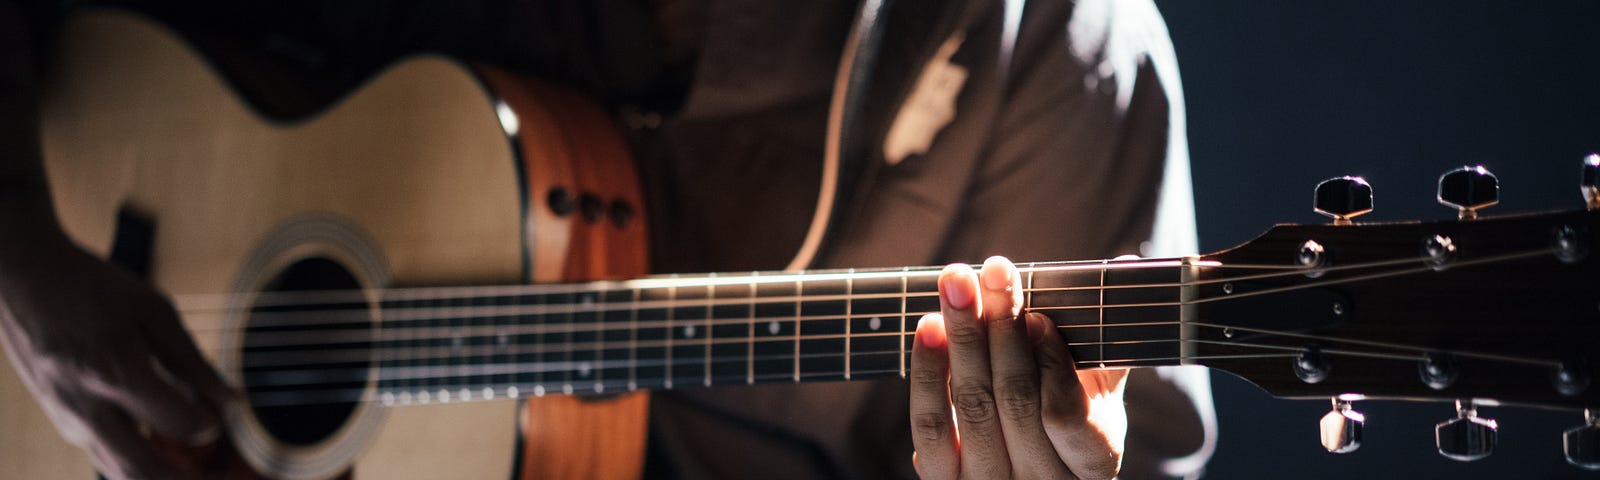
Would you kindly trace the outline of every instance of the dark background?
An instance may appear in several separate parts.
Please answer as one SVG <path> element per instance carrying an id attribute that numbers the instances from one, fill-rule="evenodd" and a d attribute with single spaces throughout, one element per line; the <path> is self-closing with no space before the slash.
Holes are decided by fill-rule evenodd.
<path id="1" fill-rule="evenodd" d="M 1375 187 L 1376 210 L 1361 220 L 1453 219 L 1455 213 L 1433 200 L 1438 174 L 1457 166 L 1481 163 L 1500 176 L 1503 201 L 1488 214 L 1582 208 L 1577 185 L 1581 156 L 1600 149 L 1600 1 L 1332 1 L 1158 0 L 1177 50 L 1185 93 L 1202 251 L 1215 251 L 1246 241 L 1276 222 L 1326 222 L 1311 211 L 1311 188 L 1322 179 L 1346 174 L 1363 176 Z M 1457 463 L 1434 451 L 1432 425 L 1455 415 L 1451 405 L 1364 401 L 1356 407 L 1367 414 L 1366 441 L 1358 451 L 1344 455 L 1326 454 L 1317 441 L 1317 420 L 1329 409 L 1326 401 L 1279 401 L 1234 376 L 1214 373 L 1221 442 L 1208 471 L 1208 478 L 1600 478 L 1600 474 L 1567 466 L 1560 453 L 1560 432 L 1581 422 L 1581 413 L 1486 407 L 1479 412 L 1500 421 L 1500 446 L 1495 454 L 1479 462 Z"/>

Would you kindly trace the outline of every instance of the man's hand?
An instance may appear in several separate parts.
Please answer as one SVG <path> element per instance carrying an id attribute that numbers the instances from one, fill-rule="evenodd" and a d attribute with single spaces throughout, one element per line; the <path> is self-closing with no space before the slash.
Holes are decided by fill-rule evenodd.
<path id="1" fill-rule="evenodd" d="M 0 256 L 0 334 L 11 362 L 64 437 L 85 450 L 97 468 L 109 478 L 198 478 L 193 459 L 176 457 L 192 453 L 161 446 L 160 438 L 191 443 L 210 441 L 221 430 L 222 407 L 236 395 L 200 355 L 168 302 L 132 275 L 76 248 L 57 231 L 42 229 L 29 232 L 7 232 Z"/>
<path id="2" fill-rule="evenodd" d="M 914 460 L 919 475 L 927 479 L 1052 478 L 1112 479 L 1119 471 L 1127 417 L 1121 401 L 1126 370 L 1076 371 L 1065 342 L 1048 318 L 1034 312 L 1019 318 L 1024 296 L 1018 270 L 1007 258 L 991 257 L 978 273 L 962 264 L 948 266 L 938 278 L 942 313 L 926 315 L 919 323 L 912 357 L 910 410 L 916 454 Z"/>

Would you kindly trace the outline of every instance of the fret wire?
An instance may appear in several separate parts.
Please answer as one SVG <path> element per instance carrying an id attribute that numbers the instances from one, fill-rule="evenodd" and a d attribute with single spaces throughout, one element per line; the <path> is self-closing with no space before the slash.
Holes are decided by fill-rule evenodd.
<path id="1" fill-rule="evenodd" d="M 714 334 L 714 328 L 710 323 L 713 316 L 712 308 L 712 304 L 715 300 L 715 286 L 707 286 L 707 293 L 705 311 L 706 322 L 704 340 L 705 338 L 705 350 L 704 359 L 705 363 L 703 385 L 709 387 L 712 381 L 711 344 Z M 709 278 L 715 280 L 716 274 L 712 273 Z"/>
<path id="2" fill-rule="evenodd" d="M 900 279 L 901 292 L 900 301 L 900 332 L 905 334 L 907 319 L 907 296 L 909 271 L 909 267 L 904 267 Z M 905 347 L 906 342 L 903 338 L 897 342 L 900 354 L 899 361 L 899 375 L 903 379 L 908 377 Z"/>
<path id="3" fill-rule="evenodd" d="M 595 331 L 596 340 L 601 345 L 595 350 L 594 357 L 595 362 L 603 361 L 606 350 L 605 346 L 606 338 L 605 334 L 610 330 L 607 326 L 608 320 L 605 315 L 610 310 L 602 310 L 594 309 L 592 312 L 594 316 L 595 324 L 602 327 Z M 594 378 L 592 383 L 595 390 L 602 390 L 606 368 L 591 368 L 591 372 Z M 589 292 L 590 298 L 595 299 L 595 305 L 606 299 L 602 292 Z"/>
<path id="4" fill-rule="evenodd" d="M 638 357 L 638 314 L 639 310 L 637 307 L 642 290 L 636 288 L 632 290 L 630 295 L 633 308 L 630 308 L 629 320 L 630 328 L 630 357 L 628 388 L 631 392 L 638 389 L 637 374 L 638 367 L 637 363 Z"/>
<path id="5" fill-rule="evenodd" d="M 673 358 L 674 354 L 673 339 L 675 328 L 673 321 L 675 314 L 675 309 L 670 305 L 676 302 L 676 292 L 677 286 L 673 285 L 668 288 L 669 305 L 666 309 L 666 317 L 667 327 L 664 335 L 666 339 L 665 356 L 667 360 L 665 366 L 664 389 L 672 389 L 674 384 L 673 377 Z M 672 278 L 678 277 L 673 274 Z"/>
<path id="6" fill-rule="evenodd" d="M 1105 292 L 1107 269 L 1102 268 L 1099 272 L 1100 287 L 1098 291 L 1099 298 L 1098 302 L 1098 318 L 1100 326 L 1099 331 L 1099 337 L 1102 342 L 1105 340 L 1105 332 L 1104 328 L 1105 322 Z M 1105 358 L 1104 344 L 1099 345 L 1099 358 L 1103 361 Z"/>
<path id="7" fill-rule="evenodd" d="M 802 312 L 801 298 L 804 296 L 803 281 L 797 279 L 795 282 L 796 286 L 796 294 L 794 302 L 794 345 L 793 382 L 799 382 L 801 377 L 801 350 L 800 346 L 801 334 L 801 324 L 800 319 Z"/>
<path id="8" fill-rule="evenodd" d="M 757 292 L 756 282 L 752 280 L 748 285 L 750 297 L 748 306 L 749 312 L 747 335 L 746 384 L 755 384 L 754 363 L 755 352 L 754 350 L 755 340 L 756 325 L 755 318 Z M 757 276 L 760 272 L 751 272 L 751 279 Z"/>
<path id="9" fill-rule="evenodd" d="M 856 270 L 852 268 L 848 272 L 851 276 L 845 277 L 846 285 L 845 314 L 844 327 L 845 325 L 844 352 L 844 380 L 851 380 L 851 341 L 850 334 L 852 330 L 853 319 L 851 315 L 853 299 L 851 294 L 853 293 L 853 276 Z"/>
<path id="10" fill-rule="evenodd" d="M 563 372 L 562 392 L 570 395 L 573 391 L 573 373 L 570 369 Z M 575 336 L 574 332 L 569 329 L 562 337 L 565 345 L 572 345 Z M 564 312 L 563 323 L 570 326 L 573 325 L 574 315 L 573 311 Z M 568 364 L 574 364 L 574 356 L 572 350 L 566 350 L 563 357 Z M 565 298 L 570 305 L 572 302 L 573 294 L 568 293 Z"/>

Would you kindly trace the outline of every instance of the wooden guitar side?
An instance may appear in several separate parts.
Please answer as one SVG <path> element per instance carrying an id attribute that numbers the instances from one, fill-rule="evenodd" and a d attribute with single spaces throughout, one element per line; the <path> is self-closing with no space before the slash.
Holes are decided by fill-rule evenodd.
<path id="1" fill-rule="evenodd" d="M 269 124 L 243 105 L 201 58 L 167 31 L 128 13 L 97 12 L 79 15 L 70 23 L 45 104 L 43 123 L 47 166 L 59 217 L 74 240 L 102 256 L 110 250 L 116 209 L 129 206 L 156 218 L 151 279 L 169 295 L 227 293 L 252 249 L 275 228 L 310 214 L 350 220 L 384 257 L 392 286 L 512 283 L 524 280 L 524 251 L 533 252 L 531 278 L 537 282 L 641 275 L 646 265 L 643 213 L 631 162 L 603 113 L 554 89 L 493 70 L 471 71 L 447 59 L 422 57 L 396 65 L 322 114 L 300 124 Z M 589 403 L 562 396 L 530 400 L 519 415 L 512 400 L 384 408 L 381 429 L 352 467 L 360 478 L 507 478 L 512 470 L 517 418 L 528 434 L 521 470 L 526 478 L 637 477 L 642 461 L 647 398 L 642 394 Z M 7 478 L 91 478 L 92 470 L 81 452 L 62 441 L 9 367 L 0 370 L 0 473 Z M 556 216 L 545 200 L 554 185 L 632 206 L 634 219 L 621 228 L 605 217 L 590 223 L 578 212 Z M 185 314 L 183 320 L 208 358 L 219 360 L 218 315 Z M 500 100 L 513 112 L 520 127 L 509 133 Z"/>

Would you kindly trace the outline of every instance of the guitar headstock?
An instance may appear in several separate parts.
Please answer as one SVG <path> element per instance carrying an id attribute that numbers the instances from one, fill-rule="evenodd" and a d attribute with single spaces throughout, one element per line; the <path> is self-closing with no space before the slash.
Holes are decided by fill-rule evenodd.
<path id="1" fill-rule="evenodd" d="M 1492 450 L 1494 423 L 1475 414 L 1477 405 L 1511 405 L 1600 411 L 1600 307 L 1600 155 L 1585 161 L 1583 191 L 1590 210 L 1480 218 L 1479 211 L 1499 201 L 1495 177 L 1482 167 L 1464 167 L 1440 177 L 1439 201 L 1460 210 L 1459 221 L 1356 224 L 1350 219 L 1371 209 L 1371 187 L 1357 177 L 1334 178 L 1318 186 L 1317 210 L 1334 218 L 1333 225 L 1280 225 L 1242 246 L 1202 257 L 1193 275 L 1186 357 L 1209 367 L 1229 371 L 1282 398 L 1333 398 L 1334 410 L 1323 418 L 1323 441 L 1329 451 L 1349 451 L 1359 444 L 1360 415 L 1349 408 L 1349 402 L 1371 398 L 1457 402 L 1459 416 L 1438 425 L 1440 453 L 1459 460 L 1482 458 Z M 1600 469 L 1600 420 L 1586 412 L 1585 424 L 1566 432 L 1568 461 L 1583 468 Z"/>

